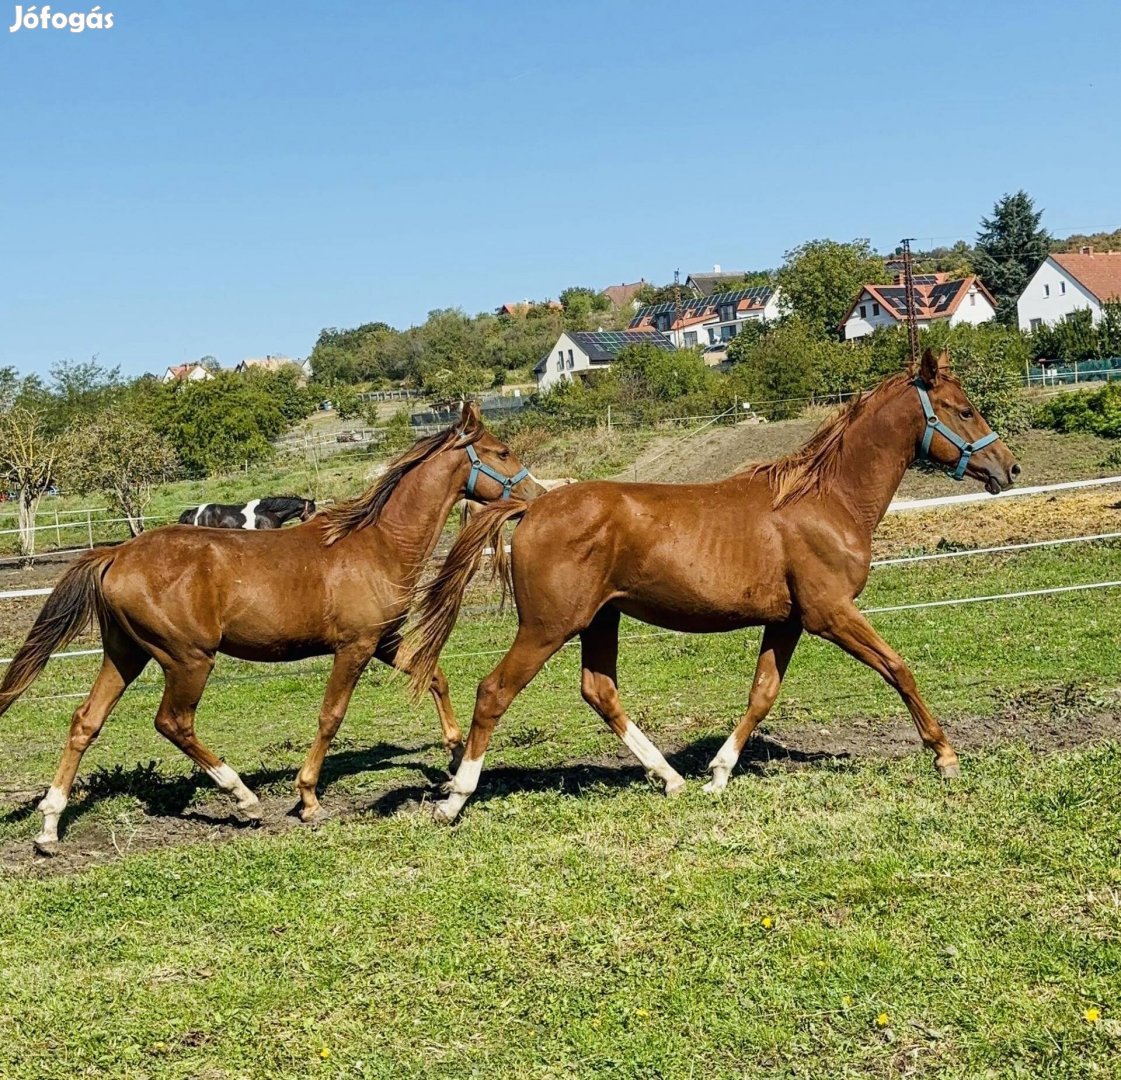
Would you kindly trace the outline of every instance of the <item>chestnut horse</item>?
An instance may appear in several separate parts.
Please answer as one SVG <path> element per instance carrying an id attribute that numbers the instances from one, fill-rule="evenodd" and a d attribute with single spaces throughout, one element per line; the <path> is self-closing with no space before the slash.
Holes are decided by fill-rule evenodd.
<path id="1" fill-rule="evenodd" d="M 316 787 L 324 757 L 342 721 L 358 679 L 372 658 L 399 667 L 398 650 L 410 592 L 434 549 L 451 507 L 466 494 L 481 502 L 520 495 L 519 506 L 539 493 L 539 487 L 506 446 L 484 428 L 476 405 L 465 405 L 457 426 L 422 440 L 394 460 L 368 491 L 293 528 L 269 531 L 203 530 L 178 524 L 145 533 L 117 547 L 92 551 L 76 559 L 51 594 L 0 685 L 0 714 L 35 680 L 50 656 L 97 616 L 104 648 L 103 664 L 87 699 L 75 711 L 59 768 L 41 805 L 44 828 L 34 843 L 44 855 L 57 851 L 58 823 L 83 754 L 126 688 L 153 657 L 164 671 L 164 691 L 155 720 L 156 729 L 191 758 L 251 818 L 260 816 L 259 801 L 233 770 L 195 737 L 195 712 L 218 652 L 251 661 L 286 661 L 333 653 L 334 660 L 319 716 L 318 734 L 297 777 L 301 819 L 310 821 L 320 811 Z M 427 675 L 453 765 L 463 751 L 443 672 L 434 667 Z"/>
<path id="2" fill-rule="evenodd" d="M 495 549 L 496 571 L 504 574 L 503 523 L 521 518 L 512 538 L 512 582 L 520 624 L 513 647 L 479 687 L 464 758 L 436 814 L 451 822 L 476 788 L 492 729 L 515 697 L 564 643 L 578 634 L 581 640 L 583 697 L 671 795 L 685 783 L 620 705 L 616 675 L 620 614 L 677 631 L 714 632 L 764 625 L 761 647 L 746 713 L 710 764 L 709 792 L 722 791 L 746 741 L 775 701 L 785 671 L 803 630 L 830 640 L 876 671 L 900 693 L 942 777 L 957 776 L 959 758 L 922 698 L 907 664 L 882 639 L 854 604 L 869 576 L 872 535 L 909 465 L 920 456 L 981 481 L 994 494 L 1011 485 L 1021 470 L 1008 450 L 974 409 L 943 356 L 926 351 L 919 370 L 891 376 L 823 427 L 804 447 L 785 458 L 754 467 L 717 483 L 690 485 L 594 482 L 557 489 L 529 506 L 512 502 L 480 510 L 456 541 L 436 579 L 418 589 L 417 624 L 407 633 L 403 663 L 411 669 L 414 691 L 427 684 L 455 621 L 464 590 L 487 548 Z"/>

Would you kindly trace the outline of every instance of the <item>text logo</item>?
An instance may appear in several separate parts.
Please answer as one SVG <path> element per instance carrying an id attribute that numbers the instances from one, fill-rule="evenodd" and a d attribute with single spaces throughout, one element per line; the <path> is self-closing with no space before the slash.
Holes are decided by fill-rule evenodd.
<path id="1" fill-rule="evenodd" d="M 81 33 L 86 30 L 107 30 L 113 27 L 114 16 L 112 12 L 102 13 L 99 4 L 87 12 L 75 12 L 69 13 L 52 11 L 49 5 L 44 5 L 41 10 L 37 10 L 38 5 L 33 5 L 25 9 L 22 5 L 16 5 L 14 21 L 8 28 L 10 34 L 23 30 L 40 30 L 44 29 L 67 30 L 72 33 Z"/>

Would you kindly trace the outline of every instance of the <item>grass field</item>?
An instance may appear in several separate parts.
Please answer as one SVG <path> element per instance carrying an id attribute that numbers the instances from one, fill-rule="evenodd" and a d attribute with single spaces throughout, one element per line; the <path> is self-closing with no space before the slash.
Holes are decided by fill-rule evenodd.
<path id="1" fill-rule="evenodd" d="M 674 802 L 658 797 L 579 698 L 575 649 L 561 651 L 500 724 L 478 794 L 455 829 L 436 828 L 422 810 L 445 766 L 430 706 L 409 707 L 401 684 L 374 672 L 364 678 L 325 772 L 324 804 L 337 820 L 310 830 L 288 818 L 292 777 L 312 733 L 326 665 L 316 660 L 277 671 L 221 660 L 200 712 L 200 733 L 266 797 L 266 825 L 253 831 L 230 820 L 228 806 L 151 727 L 158 686 L 149 672 L 124 700 L 82 766 L 86 785 L 64 818 L 63 857 L 44 865 L 27 854 L 39 819 L 30 810 L 53 770 L 70 711 L 95 670 L 94 660 L 58 661 L 0 723 L 0 980 L 0 1077 L 503 1076 L 1112 1076 L 1121 1050 L 1121 846 L 1118 827 L 1121 606 L 1112 590 L 873 617 L 881 632 L 910 659 L 925 694 L 963 751 L 963 781 L 940 785 L 894 697 L 872 673 L 815 639 L 800 645 L 778 706 L 722 799 L 705 797 L 696 781 Z M 757 634 L 683 638 L 626 622 L 620 677 L 625 705 L 693 780 L 742 710 Z M 1119 545 L 1108 543 L 878 570 L 861 602 L 867 607 L 1117 578 Z M 513 637 L 511 617 L 486 614 L 464 620 L 448 646 L 446 667 L 462 715 L 478 681 Z"/>

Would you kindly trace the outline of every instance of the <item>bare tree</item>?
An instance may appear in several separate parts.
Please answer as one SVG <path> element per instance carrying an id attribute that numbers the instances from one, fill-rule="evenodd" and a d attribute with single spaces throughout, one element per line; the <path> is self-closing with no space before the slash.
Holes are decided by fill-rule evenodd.
<path id="1" fill-rule="evenodd" d="M 18 489 L 18 525 L 21 554 L 32 555 L 35 549 L 35 517 L 42 496 L 53 484 L 61 450 L 61 443 L 50 434 L 43 414 L 37 410 L 17 406 L 0 415 L 0 472 L 10 486 Z"/>

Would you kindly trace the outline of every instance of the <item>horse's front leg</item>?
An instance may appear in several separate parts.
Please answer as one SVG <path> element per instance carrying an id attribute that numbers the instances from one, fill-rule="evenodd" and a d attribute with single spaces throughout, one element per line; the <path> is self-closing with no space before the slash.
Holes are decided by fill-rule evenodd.
<path id="1" fill-rule="evenodd" d="M 879 673 L 896 690 L 909 710 L 923 744 L 935 754 L 934 766 L 944 780 L 958 777 L 960 769 L 958 756 L 938 721 L 922 699 L 914 677 L 904 660 L 884 641 L 851 601 L 838 608 L 805 620 L 806 628 L 821 637 L 837 644 L 847 652 Z"/>
<path id="2" fill-rule="evenodd" d="M 302 821 L 309 822 L 320 816 L 321 809 L 316 790 L 324 759 L 346 713 L 357 682 L 372 656 L 372 648 L 368 645 L 341 650 L 336 653 L 321 708 L 317 735 L 297 776 L 296 784 L 300 797 L 299 815 Z"/>

